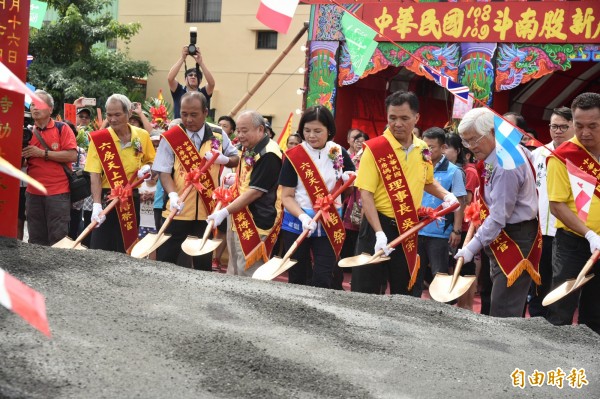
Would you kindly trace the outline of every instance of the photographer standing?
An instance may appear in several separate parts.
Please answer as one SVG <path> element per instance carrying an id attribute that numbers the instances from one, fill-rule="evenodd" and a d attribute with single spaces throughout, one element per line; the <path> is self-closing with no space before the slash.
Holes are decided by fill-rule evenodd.
<path id="1" fill-rule="evenodd" d="M 197 47 L 191 45 L 183 47 L 181 57 L 171 68 L 168 75 L 168 81 L 173 100 L 174 118 L 180 118 L 180 108 L 181 98 L 186 92 L 199 91 L 207 98 L 207 108 L 210 109 L 210 99 L 214 90 L 215 84 L 215 80 L 203 61 L 202 55 Z M 192 57 L 196 63 L 195 67 L 185 70 L 185 87 L 176 80 L 176 76 L 184 63 L 188 55 Z M 203 70 L 208 84 L 200 88 L 200 84 L 202 80 L 202 72 Z M 190 47 L 192 47 L 193 53 L 190 53 Z"/>
<path id="2" fill-rule="evenodd" d="M 49 93 L 36 89 L 36 93 L 50 108 L 38 109 L 32 102 L 31 113 L 34 121 L 33 134 L 28 146 L 23 148 L 22 155 L 27 161 L 27 174 L 46 186 L 47 194 L 40 192 L 30 184 L 26 191 L 26 207 L 29 238 L 30 243 L 50 246 L 67 236 L 70 219 L 70 210 L 71 206 L 69 184 L 65 171 L 62 164 L 67 164 L 70 170 L 70 164 L 76 160 L 77 156 L 75 136 L 69 126 L 63 123 L 56 123 L 50 116 L 55 102 Z"/>

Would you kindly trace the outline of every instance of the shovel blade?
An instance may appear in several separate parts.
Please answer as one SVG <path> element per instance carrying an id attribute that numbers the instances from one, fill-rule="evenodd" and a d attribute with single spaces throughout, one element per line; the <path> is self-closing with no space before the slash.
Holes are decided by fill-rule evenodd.
<path id="1" fill-rule="evenodd" d="M 582 286 L 595 276 L 592 274 L 584 277 L 580 284 L 576 286 L 576 279 L 568 280 L 556 288 L 546 295 L 542 302 L 542 306 L 548 306 L 558 301 Z"/>
<path id="2" fill-rule="evenodd" d="M 288 259 L 284 264 L 282 263 L 283 259 L 279 257 L 272 257 L 269 261 L 265 263 L 256 270 L 252 276 L 253 279 L 264 280 L 271 280 L 287 270 L 297 263 L 297 260 Z"/>
<path id="3" fill-rule="evenodd" d="M 452 281 L 453 276 L 443 273 L 437 273 L 429 287 L 429 294 L 435 301 L 446 303 L 458 298 L 468 291 L 471 286 L 476 279 L 476 276 L 458 276 L 455 286 L 451 289 Z"/>
<path id="4" fill-rule="evenodd" d="M 390 259 L 389 257 L 383 256 L 378 257 L 373 259 L 372 260 L 373 256 L 367 253 L 362 253 L 362 254 L 355 256 L 342 259 L 338 262 L 338 267 L 353 267 L 362 266 L 366 265 L 379 263 Z"/>
<path id="5" fill-rule="evenodd" d="M 221 244 L 222 240 L 220 239 L 207 239 L 203 246 L 202 243 L 202 239 L 198 237 L 194 236 L 188 236 L 185 241 L 181 245 L 181 247 L 184 252 L 190 256 L 199 256 L 213 251 Z"/>
<path id="6" fill-rule="evenodd" d="M 53 245 L 51 246 L 55 248 L 70 249 L 84 250 L 87 249 L 86 247 L 80 244 L 80 243 L 75 246 L 75 241 L 68 237 L 65 237 Z"/>
<path id="7" fill-rule="evenodd" d="M 146 257 L 170 238 L 172 236 L 164 234 L 160 236 L 154 233 L 148 233 L 147 235 L 135 244 L 131 251 L 131 256 L 135 258 L 141 259 Z"/>

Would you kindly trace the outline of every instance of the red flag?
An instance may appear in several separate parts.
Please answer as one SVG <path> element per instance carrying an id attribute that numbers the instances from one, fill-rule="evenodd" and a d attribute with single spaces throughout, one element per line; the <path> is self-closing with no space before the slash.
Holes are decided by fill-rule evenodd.
<path id="1" fill-rule="evenodd" d="M 577 167 L 570 161 L 566 159 L 566 164 L 572 192 L 579 218 L 585 223 L 586 222 L 594 193 L 598 181 L 595 177 L 590 175 Z"/>
<path id="2" fill-rule="evenodd" d="M 45 300 L 44 296 L 6 272 L 0 268 L 0 303 L 8 309 L 19 315 L 30 324 L 48 337 L 51 336 L 46 314 Z"/>
<path id="3" fill-rule="evenodd" d="M 256 17 L 262 23 L 272 29 L 283 34 L 287 33 L 298 4 L 300 0 L 261 0 L 259 8 Z"/>
<path id="4" fill-rule="evenodd" d="M 30 102 L 32 101 L 27 101 L 27 97 L 31 98 L 37 109 L 45 109 L 49 108 L 47 104 L 42 100 L 32 91 L 9 69 L 0 61 L 0 88 L 19 93 L 24 94 L 26 98 L 26 102 Z"/>
<path id="5" fill-rule="evenodd" d="M 289 117 L 279 138 L 277 142 L 282 151 L 288 150 L 287 149 L 287 140 L 291 134 L 292 126 L 292 121 L 293 113 L 290 113 Z"/>

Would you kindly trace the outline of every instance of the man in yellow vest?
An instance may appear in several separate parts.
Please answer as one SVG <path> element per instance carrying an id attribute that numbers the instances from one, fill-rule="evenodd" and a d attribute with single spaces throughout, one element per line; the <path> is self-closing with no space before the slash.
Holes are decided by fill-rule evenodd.
<path id="1" fill-rule="evenodd" d="M 238 165 L 239 159 L 237 150 L 231 143 L 227 135 L 218 128 L 213 129 L 205 122 L 208 111 L 205 95 L 198 92 L 190 92 L 183 95 L 181 102 L 181 113 L 182 125 L 177 125 L 165 132 L 158 148 L 153 170 L 160 173 L 160 180 L 169 199 L 162 217 L 166 218 L 172 211 L 178 213 L 165 231 L 172 237 L 157 250 L 157 260 L 176 263 L 181 251 L 181 245 L 188 235 L 202 236 L 207 226 L 206 218 L 214 211 L 216 203 L 211 193 L 218 186 L 220 166 L 234 167 Z M 199 181 L 194 184 L 192 177 L 194 169 L 200 167 L 202 159 L 211 159 L 213 150 L 218 153 L 216 161 L 205 174 L 199 177 Z M 212 255 L 210 253 L 193 258 L 193 268 L 211 272 Z M 199 187 L 199 183 L 204 187 L 198 191 L 194 187 L 183 203 L 179 197 L 189 183 Z"/>
<path id="2" fill-rule="evenodd" d="M 563 162 L 555 157 L 549 157 L 547 178 L 548 188 L 548 197 L 552 214 L 557 218 L 552 267 L 553 271 L 552 288 L 556 288 L 567 280 L 576 278 L 593 252 L 600 249 L 600 185 L 598 181 L 600 171 L 600 93 L 582 93 L 574 99 L 571 107 L 576 136 L 561 144 L 554 152 L 595 178 L 593 194 L 582 191 L 574 194 L 567 169 Z M 597 261 L 588 275 L 594 272 L 596 276 L 575 293 L 572 293 L 549 307 L 547 320 L 556 325 L 571 325 L 575 310 L 579 308 L 578 321 L 600 334 L 600 262 Z M 586 213 L 586 204 L 589 208 Z"/>
<path id="3" fill-rule="evenodd" d="M 242 147 L 240 151 L 241 161 L 237 173 L 234 191 L 235 200 L 226 207 L 209 216 L 208 220 L 214 220 L 217 227 L 230 215 L 227 234 L 227 243 L 229 254 L 228 274 L 239 275 L 251 277 L 255 270 L 267 260 L 275 243 L 281 224 L 281 197 L 278 188 L 278 179 L 282 164 L 282 154 L 279 145 L 268 136 L 263 118 L 257 111 L 244 111 L 237 119 L 237 136 Z"/>

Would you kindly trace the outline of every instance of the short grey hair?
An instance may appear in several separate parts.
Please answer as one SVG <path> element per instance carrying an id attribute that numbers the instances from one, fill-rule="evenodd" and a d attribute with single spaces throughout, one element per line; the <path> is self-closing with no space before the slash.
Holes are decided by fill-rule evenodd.
<path id="1" fill-rule="evenodd" d="M 238 116 L 238 120 L 241 116 L 248 114 L 251 118 L 253 127 L 257 127 L 256 128 L 261 126 L 265 127 L 265 122 L 263 117 L 259 112 L 252 110 L 245 110 Z"/>
<path id="2" fill-rule="evenodd" d="M 458 127 L 458 133 L 462 136 L 466 132 L 473 129 L 482 136 L 487 135 L 494 130 L 494 113 L 490 109 L 483 107 L 472 109 L 465 114 Z"/>
<path id="3" fill-rule="evenodd" d="M 129 114 L 131 111 L 132 104 L 130 100 L 125 95 L 119 94 L 112 94 L 106 101 L 105 108 L 108 107 L 108 104 L 114 102 L 119 102 L 123 105 L 122 106 L 124 113 Z"/>
<path id="4" fill-rule="evenodd" d="M 47 92 L 43 90 L 39 89 L 37 89 L 36 91 L 35 89 L 35 94 L 39 96 L 39 95 L 43 96 L 42 100 L 49 106 L 51 110 L 54 108 L 54 100 L 52 96 Z"/>

